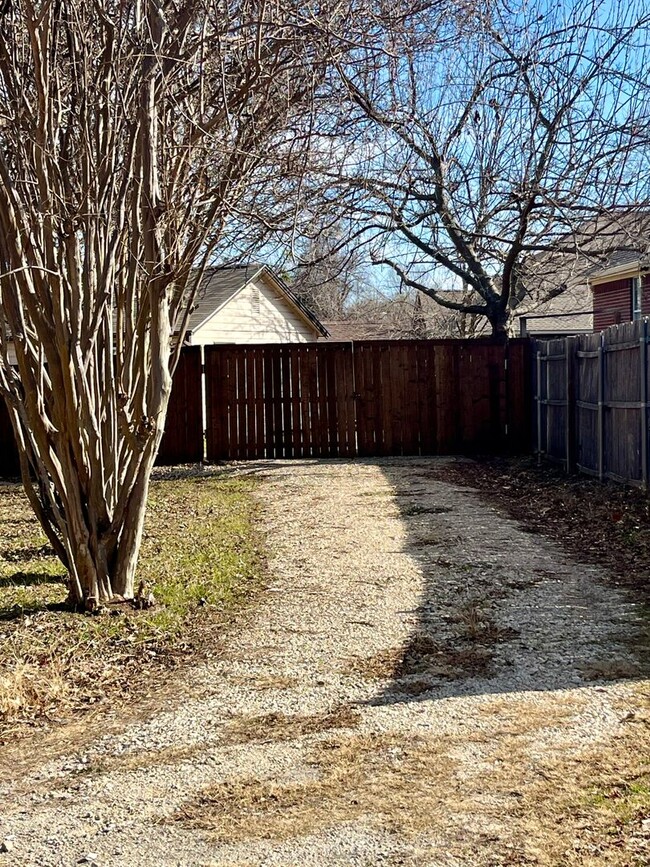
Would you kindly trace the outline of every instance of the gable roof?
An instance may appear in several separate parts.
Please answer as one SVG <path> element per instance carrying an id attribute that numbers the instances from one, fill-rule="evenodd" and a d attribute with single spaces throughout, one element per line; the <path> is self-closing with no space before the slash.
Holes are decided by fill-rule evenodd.
<path id="1" fill-rule="evenodd" d="M 199 328 L 243 288 L 255 279 L 264 278 L 270 281 L 279 292 L 309 323 L 318 332 L 324 337 L 328 337 L 328 331 L 316 316 L 307 306 L 269 266 L 260 264 L 250 264 L 246 265 L 230 266 L 208 268 L 203 275 L 197 294 L 194 309 L 189 319 L 188 334 Z"/>

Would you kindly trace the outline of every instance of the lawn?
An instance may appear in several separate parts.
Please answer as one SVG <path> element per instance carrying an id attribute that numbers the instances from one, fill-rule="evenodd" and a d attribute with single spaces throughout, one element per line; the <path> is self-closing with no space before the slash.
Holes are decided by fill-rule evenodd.
<path id="1" fill-rule="evenodd" d="M 141 580 L 157 601 L 155 607 L 141 612 L 124 605 L 110 607 L 99 614 L 77 614 L 65 609 L 65 571 L 48 544 L 18 483 L 0 484 L 0 743 L 28 726 L 58 720 L 105 701 L 116 702 L 134 692 L 135 685 L 186 655 L 204 652 L 217 641 L 231 614 L 248 598 L 259 582 L 262 571 L 262 555 L 255 527 L 254 481 L 217 475 L 177 476 L 153 480 L 136 586 Z"/>

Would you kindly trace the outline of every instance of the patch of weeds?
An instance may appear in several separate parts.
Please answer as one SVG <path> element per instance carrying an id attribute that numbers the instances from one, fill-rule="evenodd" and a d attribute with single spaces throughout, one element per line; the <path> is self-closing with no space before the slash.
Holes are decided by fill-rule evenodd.
<path id="1" fill-rule="evenodd" d="M 460 607 L 452 619 L 459 625 L 459 631 L 455 639 L 441 639 L 432 631 L 416 630 L 402 647 L 383 650 L 369 657 L 361 657 L 352 661 L 349 670 L 368 679 L 394 679 L 399 681 L 398 687 L 400 692 L 416 695 L 434 688 L 434 679 L 457 680 L 489 673 L 493 655 L 492 647 L 497 643 L 511 640 L 519 636 L 519 632 L 509 627 L 501 627 L 493 622 L 477 600 L 473 600 Z M 406 678 L 411 679 L 411 683 L 404 682 Z"/>
<path id="2" fill-rule="evenodd" d="M 440 781 L 449 779 L 452 762 L 445 754 L 445 744 L 442 738 L 434 740 L 394 734 L 373 734 L 334 738 L 317 743 L 308 754 L 308 770 L 303 779 L 280 781 L 255 779 L 234 779 L 208 789 L 176 811 L 171 820 L 185 827 L 207 831 L 220 842 L 242 842 L 253 839 L 286 839 L 309 833 L 363 816 L 364 823 L 403 832 L 408 829 L 419 830 L 435 824 L 439 811 L 441 796 Z"/>
<path id="3" fill-rule="evenodd" d="M 581 753 L 567 753 L 564 757 L 541 768 L 544 773 L 526 793 L 521 807 L 531 815 L 536 814 L 534 833 L 546 840 L 548 854 L 557 860 L 548 862 L 574 867 L 590 864 L 611 867 L 645 867 L 650 861 L 650 828 L 647 820 L 650 815 L 650 736 L 647 726 L 626 723 L 616 737 L 597 742 Z"/>
<path id="4" fill-rule="evenodd" d="M 46 542 L 19 485 L 3 485 L 0 500 L 0 549 L 13 553 L 10 562 L 0 556 L 0 726 L 44 718 L 54 707 L 79 709 L 136 690 L 152 676 L 153 669 L 180 652 L 201 652 L 211 631 L 252 592 L 262 572 L 260 545 L 254 529 L 255 506 L 251 495 L 256 483 L 251 478 L 179 477 L 152 481 L 145 532 L 137 576 L 155 596 L 156 607 L 139 612 L 126 605 L 109 606 L 98 616 L 76 614 L 65 609 L 66 590 L 63 567 L 46 548 Z M 13 555 L 24 548 L 27 560 L 19 561 Z"/>
<path id="5" fill-rule="evenodd" d="M 425 506 L 417 504 L 409 504 L 400 508 L 400 514 L 405 517 L 424 515 L 431 515 L 444 514 L 453 512 L 453 508 L 444 506 Z"/>
<path id="6" fill-rule="evenodd" d="M 454 618 L 461 627 L 466 637 L 475 642 L 490 644 L 511 640 L 519 636 L 520 632 L 514 628 L 498 626 L 485 611 L 480 600 L 471 600 L 459 609 Z"/>
<path id="7" fill-rule="evenodd" d="M 358 657 L 351 661 L 348 671 L 369 680 L 386 680 L 391 679 L 399 681 L 398 688 L 402 693 L 404 684 L 403 679 L 419 676 L 422 685 L 422 676 L 435 679 L 448 680 L 458 680 L 487 673 L 492 659 L 492 654 L 489 649 L 482 647 L 465 647 L 439 641 L 425 633 L 417 632 L 401 647 L 387 649 L 368 657 Z M 432 683 L 428 681 L 428 689 L 432 688 Z"/>
<path id="8" fill-rule="evenodd" d="M 582 664 L 579 669 L 582 679 L 586 681 L 616 681 L 634 679 L 642 676 L 641 668 L 638 664 L 630 660 L 614 659 L 609 658 L 601 660 L 592 660 L 587 663 Z"/>
<path id="9" fill-rule="evenodd" d="M 361 721 L 361 713 L 348 706 L 341 706 L 325 712 L 309 715 L 288 715 L 281 713 L 273 713 L 257 716 L 245 716 L 237 717 L 226 725 L 222 736 L 226 743 L 272 742 L 289 740 L 334 729 L 356 727 Z"/>
<path id="10" fill-rule="evenodd" d="M 418 532 L 409 539 L 408 546 L 413 548 L 432 547 L 444 545 L 447 546 L 455 544 L 462 540 L 460 536 L 451 536 L 447 533 L 443 531 L 428 530 L 428 532 L 424 531 Z"/>

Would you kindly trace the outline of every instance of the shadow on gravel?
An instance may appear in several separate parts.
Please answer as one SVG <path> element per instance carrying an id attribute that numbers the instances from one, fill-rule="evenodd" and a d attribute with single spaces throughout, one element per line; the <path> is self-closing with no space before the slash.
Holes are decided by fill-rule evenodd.
<path id="1" fill-rule="evenodd" d="M 354 673 L 369 680 L 391 682 L 371 703 L 390 704 L 463 695 L 571 689 L 616 681 L 638 680 L 650 676 L 650 618 L 646 607 L 637 603 L 624 589 L 608 585 L 599 567 L 572 559 L 556 543 L 525 529 L 522 525 L 498 512 L 477 490 L 442 481 L 443 470 L 459 458 L 394 458 L 358 460 L 379 468 L 395 492 L 395 500 L 407 534 L 403 548 L 417 563 L 423 575 L 423 589 L 417 609 L 401 613 L 414 621 L 410 636 L 402 647 L 394 647 L 355 662 Z M 259 478 L 292 474 L 292 460 L 261 460 L 234 464 L 218 464 L 156 469 L 156 477 L 253 475 Z M 348 460 L 312 460 L 315 471 L 323 464 L 348 464 Z"/>
<path id="2" fill-rule="evenodd" d="M 425 583 L 418 608 L 411 613 L 414 623 L 410 637 L 403 647 L 391 649 L 365 661 L 358 673 L 369 678 L 392 680 L 372 704 L 388 704 L 462 695 L 569 689 L 615 681 L 637 680 L 650 675 L 650 634 L 647 607 L 636 603 L 626 591 L 608 585 L 598 567 L 571 559 L 558 545 L 528 531 L 479 498 L 479 492 L 440 481 L 440 469 L 449 458 L 396 458 L 376 462 L 393 488 L 407 536 L 403 549 L 418 563 Z"/>

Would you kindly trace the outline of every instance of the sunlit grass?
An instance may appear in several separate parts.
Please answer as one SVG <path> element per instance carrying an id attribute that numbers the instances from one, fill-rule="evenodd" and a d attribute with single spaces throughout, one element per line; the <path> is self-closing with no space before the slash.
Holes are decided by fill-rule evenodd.
<path id="1" fill-rule="evenodd" d="M 156 605 L 142 612 L 125 605 L 115 606 L 96 616 L 77 614 L 65 609 L 65 570 L 53 554 L 19 486 L 7 484 L 0 486 L 0 719 L 39 716 L 65 701 L 96 703 L 114 688 L 127 689 L 127 672 L 179 645 L 188 643 L 201 625 L 216 621 L 241 603 L 255 586 L 261 572 L 261 556 L 254 525 L 253 480 L 209 476 L 153 481 L 136 584 L 143 582 L 147 594 L 153 593 Z M 57 686 L 55 695 L 42 687 L 49 680 Z"/>

